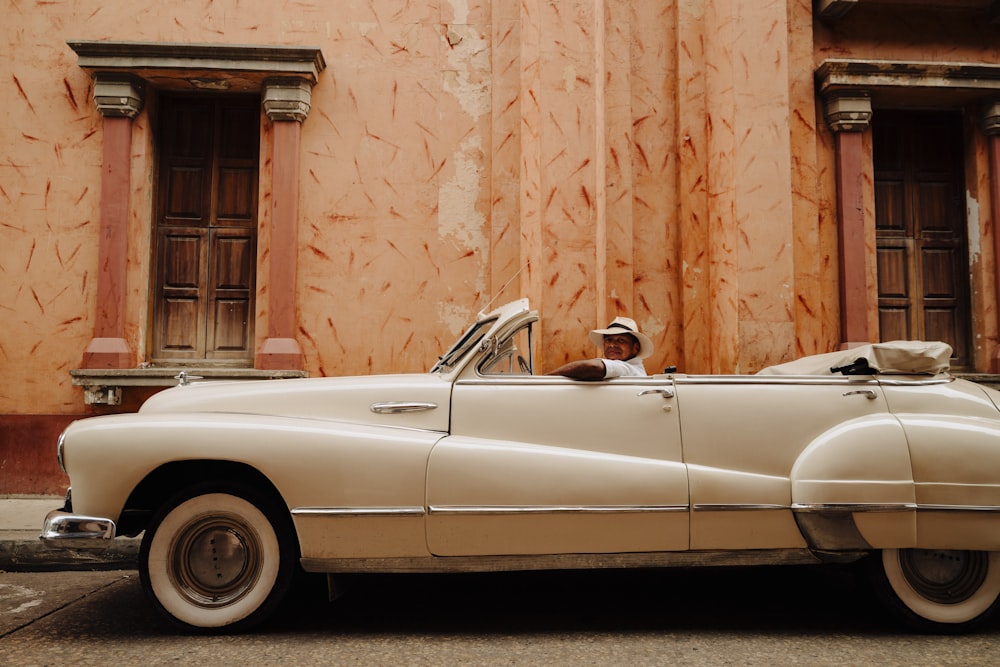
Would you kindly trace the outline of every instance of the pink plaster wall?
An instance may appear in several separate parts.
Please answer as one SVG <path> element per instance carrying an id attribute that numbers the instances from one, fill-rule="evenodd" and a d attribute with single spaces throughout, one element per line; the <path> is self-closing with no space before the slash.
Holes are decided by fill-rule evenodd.
<path id="1" fill-rule="evenodd" d="M 957 18 L 926 26 L 895 19 L 891 9 L 876 23 L 860 13 L 834 26 L 814 25 L 809 0 L 716 3 L 691 0 L 436 0 L 402 3 L 390 0 L 164 3 L 136 0 L 125 13 L 95 0 L 37 4 L 0 0 L 5 57 L 0 59 L 0 219 L 0 309 L 6 322 L 0 337 L 0 413 L 70 414 L 85 411 L 81 392 L 68 378 L 94 332 L 102 122 L 92 102 L 92 82 L 65 41 L 99 39 L 316 46 L 328 64 L 313 92 L 311 113 L 302 127 L 297 291 L 298 337 L 310 374 L 333 375 L 424 370 L 500 287 L 517 274 L 503 298 L 529 296 L 543 315 L 543 366 L 593 352 L 584 332 L 620 314 L 632 315 L 657 343 L 650 371 L 672 363 L 689 372 L 752 372 L 769 363 L 830 349 L 839 341 L 833 142 L 813 91 L 813 70 L 827 56 L 996 61 L 998 45 L 989 26 L 973 30 Z M 153 198 L 150 108 L 133 124 L 125 337 L 143 362 L 149 325 L 150 220 Z M 974 287 L 979 336 L 995 340 L 985 147 L 977 142 L 969 155 L 970 200 L 978 212 Z M 266 266 L 270 212 L 270 122 L 262 125 L 261 260 Z M 268 332 L 267 271 L 259 272 L 257 337 Z"/>

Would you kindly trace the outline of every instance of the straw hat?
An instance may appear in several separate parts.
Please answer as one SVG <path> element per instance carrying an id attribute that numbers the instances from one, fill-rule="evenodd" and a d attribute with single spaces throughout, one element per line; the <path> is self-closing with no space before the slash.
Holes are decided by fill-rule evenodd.
<path id="1" fill-rule="evenodd" d="M 640 349 L 636 357 L 640 359 L 644 359 L 652 355 L 654 350 L 653 344 L 650 338 L 639 331 L 635 321 L 633 319 L 625 317 L 616 317 L 608 327 L 604 329 L 596 329 L 591 331 L 589 335 L 591 341 L 599 347 L 603 347 L 603 336 L 611 334 L 620 334 L 625 333 L 634 336 L 638 341 L 640 345 Z"/>

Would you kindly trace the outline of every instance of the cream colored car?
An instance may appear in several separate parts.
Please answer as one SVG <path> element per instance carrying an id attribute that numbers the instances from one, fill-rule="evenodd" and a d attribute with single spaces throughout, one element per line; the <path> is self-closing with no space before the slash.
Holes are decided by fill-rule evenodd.
<path id="1" fill-rule="evenodd" d="M 947 375 L 948 346 L 938 343 L 887 344 L 804 359 L 754 375 L 712 376 L 675 373 L 591 382 L 535 375 L 532 329 L 538 317 L 522 299 L 483 315 L 426 374 L 227 383 L 194 383 L 157 393 L 135 414 L 97 417 L 74 422 L 59 439 L 59 458 L 73 485 L 65 507 L 48 515 L 41 538 L 51 546 L 104 549 L 115 536 L 144 534 L 139 558 L 140 580 L 156 608 L 183 627 L 242 629 L 261 621 L 279 604 L 297 567 L 314 573 L 495 571 L 502 570 L 860 562 L 889 610 L 918 627 L 939 631 L 964 631 L 986 620 L 1000 593 L 1000 393 Z"/>

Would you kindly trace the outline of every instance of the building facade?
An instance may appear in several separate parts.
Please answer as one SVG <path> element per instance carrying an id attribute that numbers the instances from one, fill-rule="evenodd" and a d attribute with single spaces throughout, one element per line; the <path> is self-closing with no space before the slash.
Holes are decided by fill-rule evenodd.
<path id="1" fill-rule="evenodd" d="M 66 481 L 55 466 L 54 441 L 67 422 L 82 416 L 132 410 L 181 373 L 234 379 L 424 371 L 487 303 L 527 296 L 542 315 L 541 368 L 593 353 L 585 333 L 620 314 L 633 317 L 657 345 L 646 367 L 696 373 L 750 373 L 770 364 L 863 342 L 903 338 L 944 340 L 954 346 L 956 371 L 997 373 L 1000 188 L 1000 5 L 993 0 L 565 0 L 396 0 L 163 3 L 135 0 L 124 13 L 98 2 L 36 3 L 2 0 L 6 57 L 0 59 L 4 122 L 0 127 L 0 305 L 5 315 L 0 344 L 0 494 L 61 493 Z"/>

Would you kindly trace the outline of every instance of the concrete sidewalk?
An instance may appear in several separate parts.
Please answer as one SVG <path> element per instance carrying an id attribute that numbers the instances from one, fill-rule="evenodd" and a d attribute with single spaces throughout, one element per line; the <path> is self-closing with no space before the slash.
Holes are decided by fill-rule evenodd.
<path id="1" fill-rule="evenodd" d="M 0 571 L 43 571 L 66 570 L 129 569 L 135 568 L 140 538 L 116 538 L 109 549 L 102 553 L 90 553 L 48 548 L 39 539 L 43 521 L 49 511 L 62 507 L 63 498 L 51 496 L 0 496 Z"/>

